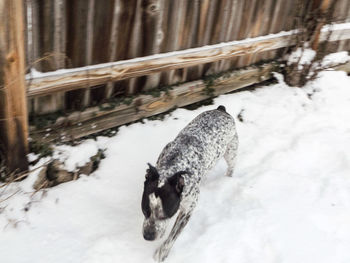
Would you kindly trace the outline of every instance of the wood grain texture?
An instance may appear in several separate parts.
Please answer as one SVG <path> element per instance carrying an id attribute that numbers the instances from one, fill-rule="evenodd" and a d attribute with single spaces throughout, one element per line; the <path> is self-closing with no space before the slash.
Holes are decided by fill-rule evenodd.
<path id="1" fill-rule="evenodd" d="M 27 36 L 26 40 L 27 46 L 26 54 L 27 56 L 26 60 L 26 64 L 28 68 L 38 70 L 36 71 L 41 71 L 41 63 L 36 62 L 39 58 L 39 27 L 38 4 L 38 0 L 28 0 L 25 7 L 27 12 L 26 19 L 26 28 Z M 33 114 L 38 106 L 38 98 L 33 98 L 28 101 L 28 110 L 29 114 Z"/>
<path id="2" fill-rule="evenodd" d="M 121 19 L 122 10 L 121 1 L 119 0 L 114 0 L 113 6 L 113 10 L 112 25 L 111 25 L 109 41 L 108 46 L 108 61 L 111 62 L 116 61 L 117 57 L 117 53 L 118 41 L 117 42 L 118 33 L 121 29 L 120 21 Z M 114 91 L 114 83 L 112 82 L 108 82 L 106 87 L 105 96 L 107 99 L 111 97 Z"/>
<path id="3" fill-rule="evenodd" d="M 31 34 L 30 38 L 27 42 L 30 47 L 28 49 L 29 54 L 28 55 L 30 63 L 28 64 L 28 68 L 38 69 L 43 72 L 52 71 L 65 67 L 66 28 L 65 5 L 65 0 L 48 0 L 44 1 L 38 0 L 31 0 L 27 2 L 27 21 L 29 18 L 31 22 L 30 26 L 27 22 L 27 29 Z M 35 98 L 31 104 L 31 114 L 34 115 L 38 112 L 42 114 L 53 112 L 64 109 L 65 105 L 64 93 L 58 93 L 45 96 L 39 98 Z"/>
<path id="4" fill-rule="evenodd" d="M 199 80 L 183 84 L 173 89 L 166 92 L 162 91 L 159 97 L 154 97 L 150 95 L 140 95 L 134 98 L 130 105 L 121 105 L 109 110 L 101 110 L 100 107 L 93 107 L 81 112 L 75 112 L 67 116 L 65 120 L 61 120 L 60 124 L 53 125 L 40 130 L 31 130 L 31 137 L 35 139 L 48 142 L 57 141 L 63 142 L 68 141 L 82 137 L 111 128 L 142 119 L 143 118 L 166 112 L 177 107 L 181 107 L 216 96 L 244 88 L 249 86 L 272 78 L 271 72 L 275 69 L 273 64 L 265 64 L 259 67 L 250 67 L 246 69 L 239 70 L 228 73 L 215 80 L 212 87 L 213 91 L 213 95 L 208 95 L 206 91 L 206 85 L 203 80 Z M 346 64 L 334 67 L 335 70 L 341 70 L 350 73 L 350 62 Z M 102 106 L 108 107 L 108 104 Z"/>
<path id="5" fill-rule="evenodd" d="M 166 92 L 162 91 L 159 97 L 154 97 L 150 95 L 140 95 L 136 97 L 130 105 L 121 105 L 109 110 L 102 110 L 98 107 L 89 108 L 82 112 L 77 112 L 73 113 L 64 120 L 60 120 L 60 123 L 64 123 L 63 128 L 59 125 L 47 127 L 41 130 L 34 130 L 30 133 L 32 138 L 47 141 L 52 141 L 56 140 L 63 141 L 67 141 L 78 138 L 110 128 L 121 125 L 170 110 L 174 108 L 184 106 L 215 96 L 252 85 L 271 78 L 271 72 L 275 66 L 271 64 L 267 64 L 260 67 L 253 67 L 246 69 L 229 73 L 215 80 L 212 87 L 214 93 L 210 96 L 205 90 L 207 86 L 203 80 L 186 83 Z M 51 128 L 51 131 L 47 132 L 47 128 Z"/>
<path id="6" fill-rule="evenodd" d="M 56 54 L 35 64 L 35 68 L 43 72 L 63 68 L 59 60 L 65 60 L 65 68 L 74 68 L 124 60 L 156 54 L 237 40 L 290 30 L 294 28 L 296 4 L 295 0 L 139 0 L 26 0 L 27 6 L 32 6 L 32 27 L 30 32 L 33 41 L 28 42 L 27 60 L 28 64 L 50 52 Z M 40 85 L 35 78 L 29 92 L 30 113 L 39 114 L 53 112 L 57 110 L 76 110 L 98 104 L 109 98 L 127 94 L 131 95 L 155 87 L 200 79 L 204 75 L 236 68 L 240 68 L 259 62 L 279 58 L 287 48 L 283 47 L 266 51 L 263 49 L 232 56 L 212 61 L 201 60 L 193 64 L 184 62 L 183 67 L 172 66 L 156 69 L 151 63 L 151 69 L 142 74 L 130 74 L 133 70 L 123 73 L 124 67 L 119 71 L 113 68 L 104 72 L 86 71 L 84 76 L 74 76 L 65 80 L 72 83 L 63 84 L 64 79 L 59 79 L 58 84 L 63 85 L 54 92 L 56 83 L 43 81 L 43 85 L 52 85 L 48 92 L 36 90 Z M 333 21 L 342 22 L 350 19 L 350 0 L 338 0 Z M 350 41 L 345 40 L 330 44 L 332 51 L 337 44 L 339 50 L 349 50 Z M 307 0 L 308 6 L 318 6 L 327 0 Z M 60 52 L 64 56 L 57 56 Z M 145 68 L 149 65 L 145 63 Z"/>
<path id="7" fill-rule="evenodd" d="M 160 53 L 162 43 L 164 39 L 164 34 L 162 30 L 162 27 L 164 15 L 164 1 L 158 0 L 143 0 L 142 5 L 142 30 L 143 34 L 142 37 L 142 45 L 143 49 L 142 56 L 152 55 Z M 143 87 L 141 86 L 138 87 L 138 91 L 143 90 L 148 90 L 158 86 L 160 81 L 161 74 L 157 73 L 149 76 L 145 79 Z"/>
<path id="8" fill-rule="evenodd" d="M 89 85 L 93 86 L 105 83 L 111 80 L 118 80 L 146 75 L 161 71 L 188 67 L 243 55 L 255 52 L 260 52 L 266 50 L 272 50 L 289 45 L 289 36 L 279 36 L 274 38 L 238 43 L 234 43 L 223 46 L 213 46 L 198 50 L 194 49 L 176 53 L 169 53 L 164 57 L 153 56 L 145 57 L 141 60 L 134 60 L 116 62 L 111 64 L 102 64 L 98 67 L 88 69 L 89 78 L 86 77 L 87 71 L 84 67 L 81 71 L 77 68 L 71 71 L 66 71 L 62 73 L 43 75 L 37 78 L 31 79 L 28 94 L 29 97 L 41 95 L 45 95 L 52 92 L 72 90 L 85 87 Z"/>
<path id="9" fill-rule="evenodd" d="M 293 44 L 290 39 L 290 35 L 277 35 L 276 37 L 271 35 L 269 39 L 252 39 L 248 41 L 227 43 L 224 45 L 218 45 L 208 46 L 204 48 L 184 50 L 184 51 L 168 53 L 164 56 L 150 56 L 135 60 L 122 61 L 106 64 L 101 64 L 92 68 L 78 68 L 69 71 L 50 73 L 30 80 L 28 93 L 28 97 L 39 96 L 61 91 L 66 91 L 71 90 L 104 84 L 112 80 L 119 80 L 138 77 L 169 70 L 184 68 L 235 57 L 243 56 L 249 54 L 278 49 Z M 335 31 L 331 35 L 330 41 L 335 41 L 350 38 L 350 29 Z M 320 37 L 320 41 L 324 40 L 327 34 L 323 32 Z"/>
<path id="10" fill-rule="evenodd" d="M 183 36 L 184 38 L 183 32 L 185 28 L 186 8 L 186 0 L 180 0 L 178 1 L 169 2 L 169 3 L 166 7 L 164 13 L 168 15 L 168 19 L 163 25 L 163 38 L 166 34 L 170 37 L 164 39 L 163 43 L 162 52 L 167 52 L 179 50 L 181 49 L 181 44 Z M 162 73 L 161 85 L 171 85 L 179 82 L 183 80 L 183 76 L 182 76 L 180 71 L 172 70 L 171 71 Z M 175 9 L 178 12 L 174 12 Z"/>
<path id="11" fill-rule="evenodd" d="M 22 0 L 5 0 L 0 2 L 0 17 L 2 22 L 0 24 L 0 90 L 1 94 L 0 99 L 0 145 L 5 156 L 7 168 L 11 172 L 15 171 L 20 172 L 28 170 L 28 164 L 26 156 L 28 150 L 28 134 L 27 107 L 26 88 L 24 76 L 25 70 L 24 15 L 24 4 Z"/>

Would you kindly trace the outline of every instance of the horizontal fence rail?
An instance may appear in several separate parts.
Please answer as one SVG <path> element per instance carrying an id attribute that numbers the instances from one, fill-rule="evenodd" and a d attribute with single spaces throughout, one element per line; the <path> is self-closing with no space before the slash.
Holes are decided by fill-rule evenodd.
<path id="1" fill-rule="evenodd" d="M 156 96 L 152 95 L 143 94 L 136 96 L 129 103 L 120 103 L 120 105 L 113 105 L 108 102 L 97 107 L 92 107 L 80 112 L 74 112 L 64 117 L 57 118 L 56 122 L 41 129 L 34 130 L 30 133 L 32 138 L 47 142 L 56 141 L 64 142 L 69 141 L 114 127 L 128 123 L 147 117 L 168 111 L 177 107 L 182 107 L 216 96 L 258 83 L 270 79 L 275 65 L 274 63 L 260 65 L 259 67 L 255 66 L 240 70 L 226 73 L 216 79 L 211 81 L 210 90 L 205 80 L 199 80 L 182 84 L 174 88 L 159 92 Z"/>
<path id="2" fill-rule="evenodd" d="M 271 79 L 277 63 L 269 63 L 258 66 L 252 66 L 245 69 L 237 70 L 223 74 L 215 79 L 211 79 L 210 90 L 207 81 L 203 80 L 199 80 L 182 84 L 173 89 L 169 89 L 165 91 L 160 91 L 156 96 L 143 94 L 136 96 L 130 101 L 126 103 L 121 102 L 116 105 L 110 103 L 106 103 L 96 107 L 91 107 L 83 111 L 75 112 L 68 115 L 57 118 L 54 123 L 42 128 L 31 131 L 31 137 L 35 140 L 50 142 L 55 141 L 63 142 L 70 141 L 95 133 L 118 126 L 135 121 L 171 110 L 177 107 L 182 107 L 216 96 L 244 88 Z M 350 62 L 341 65 L 332 67 L 336 70 L 340 70 L 350 73 Z"/>
<path id="3" fill-rule="evenodd" d="M 250 54 L 273 50 L 294 45 L 296 40 L 292 37 L 298 32 L 294 31 L 290 31 L 239 41 L 235 41 L 179 51 L 149 56 L 122 61 L 107 63 L 84 67 L 65 70 L 61 70 L 35 75 L 27 74 L 26 78 L 28 87 L 28 97 L 46 95 L 52 93 L 77 89 L 86 88 L 114 81 L 142 76 L 169 70 L 184 68 Z M 350 39 L 350 24 L 340 24 L 338 25 L 325 27 L 321 34 L 320 40 L 335 41 Z M 329 37 L 329 30 L 331 30 L 331 34 Z"/>

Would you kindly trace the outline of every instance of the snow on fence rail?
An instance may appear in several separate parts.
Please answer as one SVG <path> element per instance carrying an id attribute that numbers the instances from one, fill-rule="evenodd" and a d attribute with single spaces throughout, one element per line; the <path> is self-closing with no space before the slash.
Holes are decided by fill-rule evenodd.
<path id="1" fill-rule="evenodd" d="M 226 73 L 215 79 L 210 79 L 210 84 L 205 80 L 199 80 L 185 83 L 170 89 L 164 90 L 159 90 L 157 94 L 143 94 L 136 96 L 129 101 L 115 104 L 113 103 L 105 103 L 95 107 L 91 107 L 83 111 L 77 111 L 65 116 L 58 117 L 55 122 L 43 128 L 32 130 L 31 137 L 36 140 L 47 141 L 61 141 L 59 142 L 69 141 L 98 132 L 134 121 L 168 111 L 177 107 L 181 107 L 242 88 L 270 79 L 272 76 L 271 74 L 276 65 L 272 63 L 254 66 L 244 69 Z"/>
<path id="2" fill-rule="evenodd" d="M 238 41 L 235 41 L 208 46 L 154 55 L 122 61 L 101 64 L 71 69 L 61 70 L 45 73 L 32 75 L 27 73 L 26 77 L 28 89 L 28 97 L 47 95 L 56 92 L 85 88 L 123 79 L 138 77 L 169 70 L 184 68 L 198 65 L 260 52 L 275 50 L 281 48 L 290 46 L 295 44 L 295 40 L 293 36 L 298 33 L 294 30 L 290 31 Z M 350 24 L 343 24 L 335 25 L 334 28 L 327 26 L 321 33 L 320 40 L 335 41 L 350 39 Z M 329 29 L 333 33 L 327 38 Z"/>

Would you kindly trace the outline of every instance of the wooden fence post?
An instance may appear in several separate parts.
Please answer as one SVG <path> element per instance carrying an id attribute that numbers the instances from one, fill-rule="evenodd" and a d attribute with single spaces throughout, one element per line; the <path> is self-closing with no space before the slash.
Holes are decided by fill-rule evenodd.
<path id="1" fill-rule="evenodd" d="M 15 171 L 20 172 L 24 171 L 28 169 L 28 162 L 26 156 L 28 149 L 28 134 L 27 111 L 27 103 L 25 79 L 24 25 L 24 4 L 23 0 L 2 0 L 0 3 L 0 37 L 0 144 L 5 157 L 7 169 L 11 172 Z"/>

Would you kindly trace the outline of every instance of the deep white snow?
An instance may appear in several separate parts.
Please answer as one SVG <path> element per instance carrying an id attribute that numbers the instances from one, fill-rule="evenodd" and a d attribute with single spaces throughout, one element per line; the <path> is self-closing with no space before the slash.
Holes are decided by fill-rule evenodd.
<path id="1" fill-rule="evenodd" d="M 38 171 L 33 172 L 26 180 L 0 189 L 0 234 L 0 262 L 5 263 L 35 262 L 56 263 L 69 262 L 80 263 L 153 262 L 152 254 L 160 242 L 150 242 L 143 240 L 141 229 L 143 218 L 140 206 L 146 163 L 150 162 L 154 164 L 162 148 L 190 121 L 198 114 L 222 104 L 236 119 L 240 143 L 236 170 L 233 178 L 224 177 L 226 165 L 222 160 L 210 173 L 203 184 L 199 203 L 189 223 L 174 245 L 167 262 L 172 263 L 177 262 L 294 263 L 300 262 L 311 263 L 350 263 L 350 78 L 344 72 L 328 71 L 304 88 L 292 88 L 284 84 L 279 75 L 280 83 L 251 91 L 247 91 L 221 96 L 215 100 L 215 105 L 202 107 L 194 111 L 179 109 L 173 112 L 162 121 L 148 121 L 122 127 L 115 137 L 109 138 L 101 137 L 96 140 L 88 140 L 78 147 L 63 146 L 57 147 L 55 155 L 65 161 L 70 170 L 83 163 L 100 148 L 106 149 L 106 157 L 94 174 L 32 195 L 32 185 Z M 238 113 L 244 121 L 237 120 Z"/>

